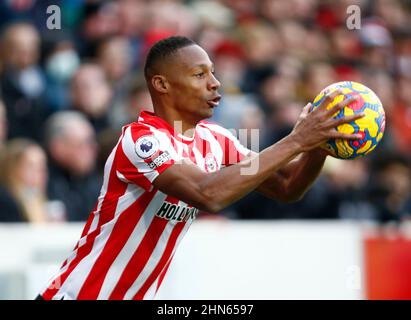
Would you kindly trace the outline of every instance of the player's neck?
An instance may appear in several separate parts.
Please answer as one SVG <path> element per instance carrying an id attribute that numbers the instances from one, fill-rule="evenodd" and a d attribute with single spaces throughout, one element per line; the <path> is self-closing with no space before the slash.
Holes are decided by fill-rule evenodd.
<path id="1" fill-rule="evenodd" d="M 187 138 L 193 138 L 195 128 L 198 122 L 194 119 L 190 119 L 183 114 L 178 112 L 174 109 L 168 108 L 155 108 L 154 106 L 154 111 L 156 115 L 166 121 L 174 130 L 174 134 L 179 134 L 184 136 Z"/>

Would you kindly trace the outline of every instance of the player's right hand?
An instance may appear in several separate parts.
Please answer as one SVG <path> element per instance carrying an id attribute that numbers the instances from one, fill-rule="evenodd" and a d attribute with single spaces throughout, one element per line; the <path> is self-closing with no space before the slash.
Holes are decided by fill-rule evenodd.
<path id="1" fill-rule="evenodd" d="M 352 102 L 356 100 L 356 97 L 347 98 L 327 110 L 327 106 L 339 95 L 342 94 L 340 90 L 337 90 L 327 94 L 325 98 L 317 108 L 310 112 L 311 107 L 311 103 L 309 103 L 305 106 L 296 123 L 290 135 L 293 140 L 300 147 L 302 152 L 309 151 L 322 145 L 330 139 L 347 139 L 352 140 L 361 138 L 361 134 L 350 134 L 338 132 L 336 129 L 340 124 L 349 123 L 357 119 L 364 117 L 363 113 L 342 117 L 334 120 L 333 115 L 337 113 Z"/>

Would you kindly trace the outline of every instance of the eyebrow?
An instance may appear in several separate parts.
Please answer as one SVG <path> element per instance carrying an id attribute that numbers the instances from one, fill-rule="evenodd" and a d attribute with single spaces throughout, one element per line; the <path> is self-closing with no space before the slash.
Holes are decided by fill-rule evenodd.
<path id="1" fill-rule="evenodd" d="M 202 63 L 203 64 L 198 64 L 193 67 L 193 68 L 197 68 L 199 67 L 204 69 L 205 68 L 209 68 L 210 66 L 210 65 Z M 214 63 L 211 63 L 211 69 L 214 69 L 215 67 Z"/>

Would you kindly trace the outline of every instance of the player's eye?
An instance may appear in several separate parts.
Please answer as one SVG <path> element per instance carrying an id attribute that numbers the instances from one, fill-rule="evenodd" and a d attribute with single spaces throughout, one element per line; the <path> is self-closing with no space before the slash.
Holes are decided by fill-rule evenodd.
<path id="1" fill-rule="evenodd" d="M 200 73 L 196 73 L 195 76 L 199 78 L 201 78 L 206 74 L 203 72 L 198 72 Z"/>

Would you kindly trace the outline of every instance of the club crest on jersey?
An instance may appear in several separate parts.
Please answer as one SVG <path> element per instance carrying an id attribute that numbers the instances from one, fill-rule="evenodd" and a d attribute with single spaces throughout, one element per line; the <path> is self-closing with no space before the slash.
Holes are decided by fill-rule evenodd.
<path id="1" fill-rule="evenodd" d="M 156 153 L 159 149 L 159 142 L 156 137 L 155 137 L 151 135 L 145 135 L 147 136 L 143 136 L 138 139 L 135 145 L 135 150 L 138 156 L 143 159 L 146 159 L 150 157 Z"/>
<path id="2" fill-rule="evenodd" d="M 205 171 L 208 172 L 213 172 L 217 171 L 218 167 L 217 161 L 215 157 L 212 153 L 208 153 L 205 158 L 204 163 Z"/>

